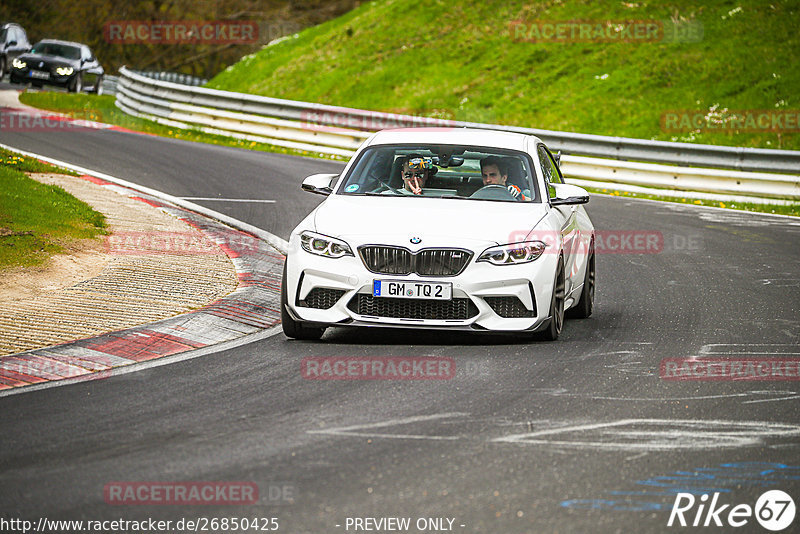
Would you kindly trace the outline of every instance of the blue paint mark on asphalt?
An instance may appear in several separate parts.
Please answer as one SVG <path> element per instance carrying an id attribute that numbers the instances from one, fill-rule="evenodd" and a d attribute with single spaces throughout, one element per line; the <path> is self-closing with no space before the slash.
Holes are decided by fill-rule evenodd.
<path id="1" fill-rule="evenodd" d="M 649 489 L 629 491 L 609 491 L 608 494 L 622 499 L 574 499 L 562 501 L 560 505 L 566 508 L 584 510 L 645 511 L 663 511 L 672 509 L 672 498 L 679 493 L 689 493 L 695 495 L 709 494 L 714 492 L 727 493 L 743 487 L 774 487 L 786 482 L 800 480 L 800 467 L 779 463 L 757 462 L 743 462 L 739 463 L 725 463 L 713 468 L 699 467 L 689 471 L 682 470 L 663 476 L 656 476 L 633 483 Z M 670 502 L 660 502 L 634 499 L 637 497 L 665 497 Z"/>

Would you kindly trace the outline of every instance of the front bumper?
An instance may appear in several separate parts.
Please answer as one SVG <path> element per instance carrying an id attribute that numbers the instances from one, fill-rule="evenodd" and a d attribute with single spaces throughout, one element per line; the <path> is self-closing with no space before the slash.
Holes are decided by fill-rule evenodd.
<path id="1" fill-rule="evenodd" d="M 71 84 L 73 79 L 77 74 L 77 72 L 64 76 L 52 73 L 48 73 L 49 77 L 45 79 L 31 76 L 32 71 L 30 68 L 22 69 L 12 68 L 10 72 L 10 79 L 11 83 L 22 84 L 34 83 L 39 84 L 66 88 Z"/>
<path id="2" fill-rule="evenodd" d="M 334 259 L 310 254 L 299 247 L 297 237 L 293 234 L 286 261 L 287 273 L 286 285 L 288 310 L 294 319 L 316 325 L 369 326 L 515 332 L 536 330 L 547 324 L 557 261 L 556 255 L 546 254 L 529 264 L 500 266 L 474 262 L 479 250 L 459 276 L 384 275 L 369 272 L 358 255 Z M 374 279 L 452 283 L 452 301 L 372 297 Z"/>

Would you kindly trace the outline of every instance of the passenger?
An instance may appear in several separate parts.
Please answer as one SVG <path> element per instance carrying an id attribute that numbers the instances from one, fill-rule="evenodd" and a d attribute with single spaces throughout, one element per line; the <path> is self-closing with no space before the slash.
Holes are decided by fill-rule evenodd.
<path id="1" fill-rule="evenodd" d="M 401 177 L 404 183 L 405 189 L 415 195 L 422 195 L 422 189 L 430 176 L 433 164 L 430 158 L 426 158 L 416 155 L 411 155 L 406 157 L 401 170 Z"/>

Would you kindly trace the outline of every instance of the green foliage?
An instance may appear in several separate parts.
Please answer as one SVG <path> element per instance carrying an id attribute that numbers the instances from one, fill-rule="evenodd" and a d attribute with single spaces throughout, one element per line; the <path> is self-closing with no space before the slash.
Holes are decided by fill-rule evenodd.
<path id="1" fill-rule="evenodd" d="M 142 1 L 98 0 L 3 0 L 0 4 L 0 21 L 15 21 L 25 28 L 32 43 L 44 38 L 57 38 L 85 43 L 91 47 L 108 74 L 115 74 L 123 64 L 137 70 L 176 71 L 203 77 L 210 77 L 245 54 L 252 52 L 276 38 L 322 22 L 352 9 L 357 0 L 272 0 L 266 1 L 238 0 L 197 1 L 193 0 Z M 221 20 L 255 23 L 259 30 L 254 43 L 113 43 L 107 30 L 109 24 L 132 21 L 217 21 Z"/>
<path id="2" fill-rule="evenodd" d="M 247 56 L 212 79 L 208 87 L 305 101 L 392 112 L 575 132 L 700 143 L 800 150 L 800 135 L 793 133 L 722 133 L 711 131 L 665 131 L 660 123 L 664 112 L 689 111 L 705 114 L 723 110 L 800 110 L 800 72 L 795 63 L 800 54 L 800 5 L 794 0 L 756 0 L 741 4 L 730 0 L 647 2 L 556 0 L 529 3 L 518 0 L 450 3 L 445 1 L 381 0 L 363 4 L 353 11 Z M 548 21 L 664 21 L 665 26 L 694 30 L 682 40 L 534 43 L 514 38 L 519 30 L 512 22 Z"/>

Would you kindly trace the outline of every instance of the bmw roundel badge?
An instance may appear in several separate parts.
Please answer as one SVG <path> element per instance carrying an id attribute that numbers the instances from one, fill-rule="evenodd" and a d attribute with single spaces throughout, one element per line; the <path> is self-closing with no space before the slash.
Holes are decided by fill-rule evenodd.
<path id="1" fill-rule="evenodd" d="M 422 241 L 420 237 L 416 236 L 410 238 L 410 242 L 413 244 L 418 244 Z"/>

